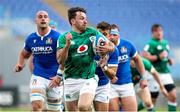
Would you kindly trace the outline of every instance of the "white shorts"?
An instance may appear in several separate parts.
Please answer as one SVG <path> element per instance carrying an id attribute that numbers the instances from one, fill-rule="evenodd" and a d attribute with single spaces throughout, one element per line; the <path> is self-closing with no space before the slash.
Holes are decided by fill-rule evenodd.
<path id="1" fill-rule="evenodd" d="M 109 103 L 109 98 L 110 100 L 109 96 L 110 98 L 110 83 L 108 83 L 108 84 L 100 86 L 97 87 L 95 96 L 94 101 L 98 101 L 104 103 Z"/>
<path id="2" fill-rule="evenodd" d="M 31 76 L 30 85 L 30 89 L 33 90 L 33 89 L 42 91 L 47 95 L 45 96 L 44 94 L 36 93 L 30 93 L 30 100 L 31 102 L 35 100 L 40 100 L 45 102 L 48 98 L 55 99 L 57 99 L 62 98 L 63 92 L 63 87 L 61 86 L 53 88 L 48 88 L 48 84 L 49 85 L 51 80 L 46 79 L 39 76 L 33 75 Z"/>
<path id="3" fill-rule="evenodd" d="M 131 96 L 135 96 L 135 91 L 134 90 L 133 83 L 131 83 L 127 84 L 119 85 L 115 84 L 111 84 L 110 98 L 112 99 L 113 98 L 120 97 L 121 98 Z"/>
<path id="4" fill-rule="evenodd" d="M 135 92 L 137 93 L 141 90 L 140 83 L 138 82 L 134 87 Z"/>
<path id="5" fill-rule="evenodd" d="M 160 78 L 163 84 L 165 85 L 170 84 L 174 84 L 174 82 L 172 78 L 170 73 L 158 73 L 160 74 Z"/>
<path id="6" fill-rule="evenodd" d="M 73 101 L 78 100 L 80 95 L 84 93 L 90 93 L 94 95 L 95 95 L 95 92 L 98 85 L 98 80 L 99 82 L 98 76 L 95 76 L 95 77 L 88 79 L 79 79 L 67 78 L 64 82 L 64 89 L 65 101 Z"/>
<path id="7" fill-rule="evenodd" d="M 150 92 L 158 92 L 160 88 L 158 83 L 157 82 L 151 74 L 148 74 L 147 77 L 148 85 L 148 89 L 149 87 Z"/>

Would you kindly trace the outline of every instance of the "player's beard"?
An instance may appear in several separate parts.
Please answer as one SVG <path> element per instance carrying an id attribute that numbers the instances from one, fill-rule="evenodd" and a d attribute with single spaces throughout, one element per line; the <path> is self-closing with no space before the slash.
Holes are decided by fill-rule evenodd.
<path id="1" fill-rule="evenodd" d="M 45 30 L 48 26 L 47 23 L 45 24 L 40 24 L 39 27 L 41 30 Z"/>
<path id="2" fill-rule="evenodd" d="M 87 24 L 79 25 L 81 24 L 76 23 L 76 27 L 79 31 L 84 32 L 86 30 L 87 26 Z"/>

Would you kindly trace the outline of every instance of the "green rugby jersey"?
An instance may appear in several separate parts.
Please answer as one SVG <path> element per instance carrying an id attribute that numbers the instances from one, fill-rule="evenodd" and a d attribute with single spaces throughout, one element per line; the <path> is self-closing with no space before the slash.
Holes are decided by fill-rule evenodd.
<path id="1" fill-rule="evenodd" d="M 153 38 L 145 45 L 144 50 L 148 52 L 152 55 L 157 55 L 159 58 L 159 54 L 163 51 L 165 51 L 169 52 L 169 46 L 167 41 L 163 39 L 163 40 L 160 41 L 154 38 Z M 155 68 L 159 73 L 169 73 L 170 71 L 169 67 L 168 66 L 168 57 L 162 60 L 158 59 L 157 61 L 153 62 L 151 62 Z"/>
<path id="2" fill-rule="evenodd" d="M 93 50 L 93 46 L 91 41 L 90 38 L 91 36 L 95 36 L 99 34 L 99 32 L 93 28 L 88 27 L 83 33 L 79 34 L 73 31 L 70 31 L 70 32 L 72 35 L 71 45 L 69 49 L 67 60 L 65 62 L 65 72 L 64 70 L 65 75 L 65 79 L 69 78 L 73 78 L 75 79 L 79 78 L 88 79 L 94 77 L 96 67 L 96 63 L 94 59 L 95 54 Z M 65 35 L 68 33 L 65 33 L 65 34 L 60 37 L 59 37 L 57 45 L 57 49 L 60 49 L 64 47 L 66 43 L 66 40 Z"/>
<path id="3" fill-rule="evenodd" d="M 132 82 L 133 80 L 134 85 L 138 83 L 141 78 L 141 76 L 136 67 L 135 68 L 131 66 Z M 141 58 L 145 68 L 145 70 L 151 72 L 152 67 L 153 67 L 149 60 L 145 59 L 146 58 Z"/>

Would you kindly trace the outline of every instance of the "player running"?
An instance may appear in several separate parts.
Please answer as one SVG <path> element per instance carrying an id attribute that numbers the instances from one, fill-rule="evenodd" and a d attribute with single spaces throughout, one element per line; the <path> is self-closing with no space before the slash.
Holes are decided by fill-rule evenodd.
<path id="1" fill-rule="evenodd" d="M 108 40 L 101 34 L 96 30 L 87 26 L 88 21 L 87 20 L 86 14 L 86 10 L 80 7 L 73 7 L 68 10 L 68 16 L 72 29 L 71 31 L 66 33 L 59 38 L 57 48 L 58 50 L 57 55 L 57 59 L 60 64 L 64 64 L 65 65 L 64 74 L 65 78 L 64 83 L 64 91 L 66 106 L 68 111 L 91 111 L 92 104 L 95 94 L 96 89 L 98 84 L 98 78 L 95 74 L 96 64 L 94 57 L 95 57 L 95 54 L 93 46 L 93 38 L 100 35 L 104 40 Z M 101 46 L 97 48 L 101 55 L 102 54 L 106 55 L 109 51 L 113 51 L 114 50 L 114 46 L 109 46 L 109 44 L 105 44 L 105 46 Z"/>
<path id="2" fill-rule="evenodd" d="M 169 52 L 170 50 L 169 46 L 168 41 L 163 38 L 163 30 L 162 26 L 158 24 L 154 24 L 151 29 L 152 33 L 152 39 L 145 45 L 144 50 L 142 55 L 150 61 L 155 68 L 159 73 L 160 74 L 160 78 L 165 87 L 169 94 L 167 98 L 168 100 L 168 110 L 171 111 L 176 111 L 177 102 L 176 101 L 176 91 L 173 79 L 172 79 L 168 65 L 172 65 L 173 64 L 172 60 L 169 56 Z M 155 103 L 158 95 L 158 93 L 155 98 L 153 97 L 153 103 Z M 152 83 L 151 85 L 153 85 Z M 153 96 L 155 95 L 151 95 Z"/>
<path id="3" fill-rule="evenodd" d="M 98 55 L 95 59 L 97 60 L 97 65 L 95 74 L 98 75 L 99 79 L 98 86 L 96 90 L 96 92 L 94 100 L 94 105 L 95 111 L 108 111 L 109 104 L 110 86 L 110 81 L 108 80 L 111 80 L 111 82 L 116 82 L 117 80 L 116 74 L 118 63 L 118 58 L 119 52 L 117 48 L 116 48 L 114 52 L 108 54 L 106 57 L 102 58 L 101 59 Z M 103 22 L 98 23 L 96 27 L 104 36 L 109 39 L 110 35 L 111 25 L 108 23 L 103 21 Z"/>
<path id="4" fill-rule="evenodd" d="M 141 90 L 140 85 L 139 83 L 141 79 L 141 76 L 136 67 L 134 60 L 131 60 L 131 66 L 132 80 L 135 87 L 136 94 L 139 96 L 145 105 L 148 111 L 152 111 L 156 110 L 154 108 L 154 106 L 152 102 L 150 92 L 148 87 L 146 87 L 142 89 Z M 146 71 L 146 75 L 150 75 L 152 74 L 154 78 L 158 83 L 160 87 L 162 93 L 166 96 L 168 96 L 168 94 L 161 81 L 160 80 L 158 73 L 152 65 L 147 59 L 143 58 L 142 57 L 142 61 L 144 65 Z M 138 110 L 141 110 L 142 108 L 141 109 L 138 105 Z"/>
<path id="5" fill-rule="evenodd" d="M 118 79 L 115 84 L 111 84 L 111 95 L 109 111 L 119 111 L 120 105 L 121 103 L 121 107 L 123 111 L 137 111 L 137 105 L 136 98 L 132 81 L 132 77 L 130 67 L 130 61 L 132 58 L 135 62 L 139 71 L 142 76 L 142 78 L 140 82 L 140 87 L 143 88 L 147 86 L 147 81 L 144 76 L 145 76 L 145 71 L 144 66 L 139 55 L 138 54 L 136 48 L 128 41 L 120 38 L 119 31 L 119 29 L 117 25 L 113 24 L 112 26 L 111 24 L 111 33 L 110 31 L 111 36 L 110 40 L 116 45 L 119 51 L 118 64 L 118 68 L 116 76 L 118 77 Z"/>
<path id="6" fill-rule="evenodd" d="M 59 64 L 57 63 L 56 56 L 56 51 L 57 41 L 60 34 L 54 30 L 52 30 L 49 26 L 49 17 L 47 12 L 42 10 L 42 11 L 37 11 L 35 20 L 37 27 L 37 32 L 30 34 L 27 38 L 25 42 L 24 48 L 21 51 L 18 58 L 18 61 L 15 67 L 15 72 L 19 72 L 23 69 L 25 65 L 25 61 L 32 55 L 33 55 L 33 69 L 30 84 L 30 99 L 33 111 L 42 111 L 45 106 L 47 105 L 47 110 L 59 111 L 60 110 L 60 106 L 61 100 L 60 95 L 61 91 L 60 91 L 59 87 L 53 88 L 49 88 L 49 84 L 51 83 L 51 78 L 55 76 L 57 72 Z"/>

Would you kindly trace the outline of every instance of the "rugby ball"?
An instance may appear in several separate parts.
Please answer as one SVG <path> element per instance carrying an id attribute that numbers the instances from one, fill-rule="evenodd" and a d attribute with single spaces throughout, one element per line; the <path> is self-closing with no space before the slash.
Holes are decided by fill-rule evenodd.
<path id="1" fill-rule="evenodd" d="M 102 55 L 100 54 L 99 54 L 96 48 L 98 46 L 103 46 L 107 44 L 107 40 L 106 37 L 105 37 L 101 35 L 97 35 L 95 36 L 91 36 L 90 39 L 92 43 L 94 53 L 96 54 L 94 55 Z"/>

